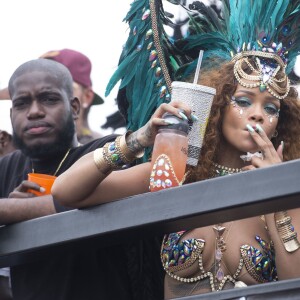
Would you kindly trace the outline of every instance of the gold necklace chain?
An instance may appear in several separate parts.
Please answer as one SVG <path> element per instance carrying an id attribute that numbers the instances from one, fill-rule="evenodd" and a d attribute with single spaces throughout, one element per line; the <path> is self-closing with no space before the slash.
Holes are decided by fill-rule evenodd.
<path id="1" fill-rule="evenodd" d="M 163 73 L 167 86 L 170 92 L 171 92 L 172 88 L 171 85 L 172 81 L 169 74 L 167 66 L 165 61 L 164 54 L 162 48 L 160 44 L 158 27 L 157 20 L 156 9 L 154 0 L 151 0 L 150 3 L 151 18 L 153 34 L 153 38 L 155 46 L 157 51 L 158 57 Z"/>
<path id="2" fill-rule="evenodd" d="M 70 152 L 71 148 L 69 148 L 65 155 L 59 164 L 56 170 L 53 175 L 53 176 L 57 176 L 56 175 L 60 169 L 62 165 L 68 156 L 69 152 Z M 34 171 L 33 165 L 32 168 L 32 173 L 36 173 Z"/>

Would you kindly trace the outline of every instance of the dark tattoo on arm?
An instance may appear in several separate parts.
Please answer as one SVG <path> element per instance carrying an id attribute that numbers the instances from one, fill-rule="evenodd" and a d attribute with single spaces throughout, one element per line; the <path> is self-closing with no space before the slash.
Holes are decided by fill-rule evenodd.
<path id="1" fill-rule="evenodd" d="M 142 135 L 145 135 L 148 139 L 152 139 L 153 137 L 152 132 L 149 126 L 148 125 L 145 131 Z"/>
<path id="2" fill-rule="evenodd" d="M 134 132 L 129 136 L 127 141 L 126 142 L 128 147 L 131 151 L 135 153 L 140 151 L 144 149 L 148 145 L 144 145 L 139 141 L 137 136 L 138 136 L 137 132 Z M 145 130 L 146 131 L 141 132 L 140 135 L 140 140 L 144 140 L 143 136 L 144 138 L 145 136 L 145 140 L 149 140 L 153 139 L 153 135 L 150 126 L 147 126 Z"/>
<path id="3" fill-rule="evenodd" d="M 126 142 L 127 145 L 131 152 L 132 151 L 134 153 L 138 152 L 145 148 L 143 145 L 141 145 L 137 138 L 137 133 L 135 132 L 133 133 L 129 136 L 127 141 Z"/>

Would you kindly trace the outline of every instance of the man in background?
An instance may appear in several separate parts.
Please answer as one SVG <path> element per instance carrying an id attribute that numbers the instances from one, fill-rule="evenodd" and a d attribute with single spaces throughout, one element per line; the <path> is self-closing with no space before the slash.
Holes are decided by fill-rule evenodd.
<path id="1" fill-rule="evenodd" d="M 3 268 L 1 269 L 0 270 L 0 299 L 3 300 L 11 300 L 12 296 L 10 286 L 10 272 L 9 268 Z M 16 150 L 12 140 L 12 135 L 6 131 L 0 129 L 0 158 Z"/>
<path id="2" fill-rule="evenodd" d="M 7 132 L 8 131 L 2 130 L 0 128 L 0 158 L 10 153 L 11 152 L 15 151 L 15 147 L 12 140 L 12 135 Z"/>

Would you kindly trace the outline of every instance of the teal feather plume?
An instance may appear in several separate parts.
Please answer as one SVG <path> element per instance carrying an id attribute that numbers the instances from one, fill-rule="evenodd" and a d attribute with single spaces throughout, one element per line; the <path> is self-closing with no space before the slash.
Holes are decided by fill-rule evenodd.
<path id="1" fill-rule="evenodd" d="M 204 8 L 203 4 L 190 6 L 200 14 L 197 15 L 190 13 L 191 20 L 188 34 L 183 40 L 175 41 L 175 45 L 182 51 L 188 54 L 194 61 L 198 56 L 199 50 L 204 50 L 206 55 L 203 59 L 203 68 L 207 65 L 212 66 L 211 62 L 205 57 L 211 58 L 215 56 L 222 60 L 230 60 L 230 53 L 235 54 L 243 50 L 261 50 L 265 48 L 268 52 L 274 42 L 277 46 L 282 42 L 282 49 L 277 50 L 285 53 L 288 74 L 292 69 L 295 62 L 295 57 L 299 55 L 300 23 L 299 17 L 300 1 L 298 0 L 293 1 L 285 0 L 272 1 L 268 0 L 249 0 L 245 1 L 235 0 L 222 0 L 222 8 L 221 17 L 218 22 L 212 21 L 217 15 L 210 7 Z M 196 63 L 189 63 L 189 66 L 181 66 L 184 70 L 179 70 L 180 78 L 183 80 L 185 75 L 190 75 L 193 67 L 196 67 Z"/>
<path id="2" fill-rule="evenodd" d="M 172 49 L 173 45 L 172 40 L 167 36 L 163 27 L 164 24 L 171 24 L 171 22 L 164 12 L 161 1 L 153 0 L 139 0 L 133 2 L 124 20 L 129 23 L 130 32 L 128 38 L 121 54 L 118 67 L 108 83 L 106 89 L 106 97 L 118 82 L 120 81 L 119 90 L 124 92 L 120 92 L 118 96 L 118 104 L 121 111 L 126 110 L 127 129 L 136 130 L 142 126 L 148 121 L 155 110 L 161 103 L 170 101 L 170 85 L 171 81 L 168 76 L 171 69 L 173 74 L 183 62 L 187 63 L 187 59 L 183 55 L 177 62 L 176 51 Z M 158 41 L 160 48 L 159 50 L 155 41 L 155 33 L 157 33 Z M 157 29 L 153 24 L 157 24 Z M 161 64 L 165 63 L 165 67 Z"/>

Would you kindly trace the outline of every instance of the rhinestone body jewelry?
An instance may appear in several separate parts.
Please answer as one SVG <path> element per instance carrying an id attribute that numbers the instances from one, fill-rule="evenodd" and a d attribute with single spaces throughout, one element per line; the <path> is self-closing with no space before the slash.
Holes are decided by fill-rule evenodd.
<path id="1" fill-rule="evenodd" d="M 231 168 L 215 163 L 213 163 L 215 176 L 214 177 L 220 176 L 229 175 L 236 173 L 240 173 L 242 170 L 239 168 Z"/>

